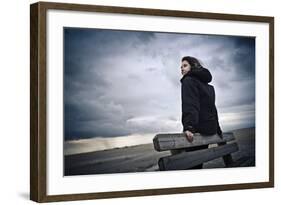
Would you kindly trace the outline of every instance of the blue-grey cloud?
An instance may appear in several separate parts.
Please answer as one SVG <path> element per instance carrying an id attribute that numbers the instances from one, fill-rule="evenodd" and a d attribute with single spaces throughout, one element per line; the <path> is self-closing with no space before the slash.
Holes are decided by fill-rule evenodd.
<path id="1" fill-rule="evenodd" d="M 212 84 L 216 90 L 216 103 L 218 108 L 221 125 L 224 130 L 250 126 L 254 126 L 255 116 L 255 39 L 248 37 L 165 33 L 139 31 L 130 31 L 94 29 L 64 28 L 64 121 L 65 139 L 93 137 L 99 136 L 104 137 L 120 136 L 134 134 L 165 132 L 178 132 L 182 130 L 180 121 L 181 113 L 180 84 L 180 63 L 182 57 L 186 55 L 194 56 L 200 59 L 205 67 L 209 69 L 213 76 Z M 230 123 L 230 118 L 235 119 L 235 123 Z"/>

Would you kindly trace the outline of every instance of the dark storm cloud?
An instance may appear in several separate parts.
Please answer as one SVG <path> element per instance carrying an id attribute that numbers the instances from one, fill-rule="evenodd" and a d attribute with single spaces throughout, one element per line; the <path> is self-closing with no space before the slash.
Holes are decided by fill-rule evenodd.
<path id="1" fill-rule="evenodd" d="M 236 52 L 233 58 L 233 61 L 238 63 L 241 67 L 241 69 L 236 69 L 237 75 L 241 78 L 237 78 L 237 80 L 245 79 L 247 80 L 251 79 L 255 77 L 255 61 L 252 60 L 255 59 L 255 39 L 253 38 L 248 38 L 247 40 L 244 38 L 237 38 L 236 41 Z"/>
<path id="2" fill-rule="evenodd" d="M 217 99 L 221 99 L 223 98 L 226 100 L 219 100 L 219 105 L 223 107 L 228 107 L 237 105 L 250 103 L 255 101 L 255 38 L 235 37 L 228 37 L 224 39 L 218 45 L 222 45 L 216 49 L 218 55 L 213 55 L 209 62 L 210 68 L 214 68 L 214 73 L 216 77 L 214 84 L 217 85 L 219 91 L 218 93 Z"/>
<path id="3" fill-rule="evenodd" d="M 211 84 L 215 86 L 216 92 L 216 102 L 223 128 L 232 129 L 229 118 L 236 119 L 237 127 L 252 125 L 254 121 L 255 99 L 255 39 L 240 37 L 162 33 L 89 29 L 65 28 L 64 33 L 64 111 L 65 139 L 93 137 L 108 137 L 138 134 L 164 132 L 177 132 L 181 130 L 180 118 L 181 114 L 180 83 L 180 61 L 183 56 L 188 55 L 198 57 L 211 72 L 214 78 Z"/>

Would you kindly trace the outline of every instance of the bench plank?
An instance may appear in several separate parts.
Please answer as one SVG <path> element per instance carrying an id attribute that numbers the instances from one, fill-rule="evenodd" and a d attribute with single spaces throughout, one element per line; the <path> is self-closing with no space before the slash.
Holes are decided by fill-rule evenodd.
<path id="1" fill-rule="evenodd" d="M 178 133 L 162 134 L 158 134 L 154 137 L 153 141 L 155 150 L 159 151 L 163 151 L 176 149 L 180 149 L 198 146 L 211 144 L 227 142 L 230 141 L 235 140 L 234 134 L 231 132 L 226 132 L 224 133 L 223 134 L 223 138 L 220 138 L 218 134 L 212 135 L 202 135 L 199 133 L 194 133 L 194 139 L 192 143 L 189 142 L 186 137 L 184 133 Z"/>
<path id="2" fill-rule="evenodd" d="M 232 144 L 227 144 L 220 146 L 207 149 L 199 150 L 191 152 L 183 152 L 179 154 L 165 157 L 159 159 L 158 165 L 160 170 L 181 170 L 188 169 L 208 161 L 221 157 L 234 152 L 238 151 L 238 147 L 237 143 L 230 143 Z"/>

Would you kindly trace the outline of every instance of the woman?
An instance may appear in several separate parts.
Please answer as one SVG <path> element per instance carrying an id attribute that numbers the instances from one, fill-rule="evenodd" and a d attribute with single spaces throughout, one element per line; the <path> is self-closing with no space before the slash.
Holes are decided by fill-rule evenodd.
<path id="1" fill-rule="evenodd" d="M 192 143 L 194 134 L 193 133 L 197 132 L 206 135 L 211 135 L 215 134 L 222 135 L 222 131 L 219 124 L 217 110 L 215 104 L 215 91 L 213 86 L 208 84 L 212 81 L 212 76 L 208 69 L 204 68 L 196 58 L 190 56 L 186 56 L 182 58 L 181 67 L 181 72 L 183 76 L 181 79 L 182 88 L 181 86 L 182 106 L 182 117 L 183 131 L 186 135 L 188 141 Z M 198 149 L 208 147 L 208 145 L 195 148 Z M 202 168 L 202 165 L 200 165 L 194 168 Z"/>

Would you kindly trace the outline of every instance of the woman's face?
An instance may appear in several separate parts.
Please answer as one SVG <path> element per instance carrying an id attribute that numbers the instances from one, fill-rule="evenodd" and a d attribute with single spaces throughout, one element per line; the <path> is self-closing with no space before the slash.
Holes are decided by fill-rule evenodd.
<path id="1" fill-rule="evenodd" d="M 189 62 L 185 60 L 183 61 L 182 62 L 181 67 L 181 71 L 182 75 L 184 75 L 188 73 L 189 70 L 190 72 L 191 67 L 189 63 L 187 63 Z"/>

